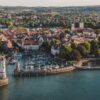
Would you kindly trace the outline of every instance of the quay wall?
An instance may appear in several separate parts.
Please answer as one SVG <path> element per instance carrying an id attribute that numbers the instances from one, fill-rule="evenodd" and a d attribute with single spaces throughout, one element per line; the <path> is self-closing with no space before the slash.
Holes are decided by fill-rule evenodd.
<path id="1" fill-rule="evenodd" d="M 42 70 L 38 71 L 24 71 L 16 72 L 15 71 L 14 76 L 23 76 L 21 77 L 30 76 L 39 76 L 52 75 L 60 74 L 70 72 L 76 69 L 74 68 L 76 67 L 71 66 L 70 67 L 62 68 L 55 69 L 43 71 Z"/>

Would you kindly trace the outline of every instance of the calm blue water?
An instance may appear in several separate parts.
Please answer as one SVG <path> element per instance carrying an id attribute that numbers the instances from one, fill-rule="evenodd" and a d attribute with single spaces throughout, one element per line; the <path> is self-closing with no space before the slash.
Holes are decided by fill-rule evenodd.
<path id="1" fill-rule="evenodd" d="M 100 100 L 100 71 L 87 71 L 73 72 L 65 74 L 58 75 L 52 76 L 41 77 L 23 78 L 15 78 L 11 76 L 12 68 L 14 66 L 10 66 L 8 71 L 9 77 L 9 84 L 8 86 L 0 87 L 0 100 Z"/>

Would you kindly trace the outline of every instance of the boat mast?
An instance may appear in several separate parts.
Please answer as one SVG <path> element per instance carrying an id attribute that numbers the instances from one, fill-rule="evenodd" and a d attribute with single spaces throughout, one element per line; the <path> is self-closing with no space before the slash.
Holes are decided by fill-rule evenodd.
<path id="1" fill-rule="evenodd" d="M 16 71 L 19 72 L 20 72 L 20 63 L 18 61 L 16 64 Z"/>

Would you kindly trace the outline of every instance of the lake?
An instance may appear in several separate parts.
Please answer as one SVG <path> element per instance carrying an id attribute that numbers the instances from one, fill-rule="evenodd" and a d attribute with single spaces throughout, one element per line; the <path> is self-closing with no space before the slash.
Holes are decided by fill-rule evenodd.
<path id="1" fill-rule="evenodd" d="M 48 76 L 40 77 L 33 77 L 21 78 L 23 77 L 16 78 L 12 76 L 13 70 L 14 70 L 14 66 L 12 65 L 8 65 L 10 66 L 7 66 L 8 77 L 9 79 L 9 83 L 7 86 L 1 87 L 0 88 L 0 100 L 100 100 L 100 71 L 77 71 L 64 74 Z M 35 53 L 37 52 L 33 53 L 34 58 L 31 58 L 34 63 L 38 63 L 37 61 L 43 61 L 40 63 L 45 64 L 49 64 L 48 61 L 53 63 L 53 61 L 57 63 L 59 63 L 55 61 L 50 59 L 52 59 L 51 57 L 46 55 L 40 52 L 41 53 Z M 26 63 L 28 58 L 26 58 L 26 60 L 19 59 L 20 62 L 23 63 L 22 65 Z M 45 58 L 44 60 L 42 59 Z M 39 60 L 38 59 L 39 57 Z"/>
<path id="2" fill-rule="evenodd" d="M 9 66 L 8 73 L 9 80 L 9 84 L 8 86 L 0 87 L 0 100 L 100 100 L 100 71 L 84 71 L 74 72 L 63 74 L 51 76 L 40 77 L 22 78 L 15 78 L 11 75 L 13 70 L 13 66 Z"/>

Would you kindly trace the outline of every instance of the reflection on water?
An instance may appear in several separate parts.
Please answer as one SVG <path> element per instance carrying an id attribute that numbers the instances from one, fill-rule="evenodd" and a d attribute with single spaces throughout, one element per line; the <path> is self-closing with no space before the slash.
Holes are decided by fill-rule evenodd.
<path id="1" fill-rule="evenodd" d="M 9 97 L 8 96 L 9 94 L 8 93 L 9 89 L 8 91 L 8 86 L 2 86 L 4 87 L 0 87 L 0 100 L 8 100 Z"/>

